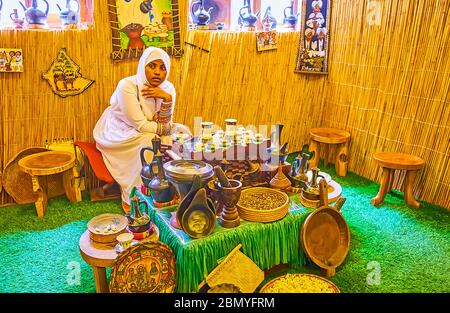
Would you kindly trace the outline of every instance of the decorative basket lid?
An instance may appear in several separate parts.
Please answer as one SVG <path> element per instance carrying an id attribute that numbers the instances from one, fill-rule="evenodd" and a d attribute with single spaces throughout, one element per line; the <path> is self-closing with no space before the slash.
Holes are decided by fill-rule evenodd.
<path id="1" fill-rule="evenodd" d="M 213 167 L 209 164 L 205 162 L 201 161 L 193 160 L 174 160 L 164 164 L 164 169 L 166 177 L 171 179 L 191 182 L 194 175 L 199 175 L 201 178 L 206 180 L 210 178 L 214 175 Z"/>
<path id="2" fill-rule="evenodd" d="M 174 292 L 176 282 L 175 257 L 171 249 L 166 245 L 160 242 L 147 242 L 138 244 L 124 251 L 115 261 L 111 275 L 109 290 L 113 293 L 169 293 Z"/>

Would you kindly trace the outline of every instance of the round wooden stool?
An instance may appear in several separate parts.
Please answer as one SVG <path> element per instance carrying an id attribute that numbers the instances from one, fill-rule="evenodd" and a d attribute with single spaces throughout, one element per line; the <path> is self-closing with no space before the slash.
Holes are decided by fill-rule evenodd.
<path id="1" fill-rule="evenodd" d="M 324 161 L 327 166 L 328 148 L 328 144 L 338 144 L 338 148 L 336 157 L 335 166 L 337 175 L 342 176 L 346 176 L 347 172 L 348 164 L 348 143 L 351 137 L 350 133 L 344 130 L 337 129 L 331 128 L 314 128 L 310 130 L 310 151 L 315 151 L 314 157 L 310 161 L 310 167 L 317 167 L 319 159 L 320 150 L 319 149 L 319 143 L 324 143 L 325 155 Z"/>
<path id="2" fill-rule="evenodd" d="M 54 174 L 62 173 L 64 190 L 67 197 L 71 202 L 76 202 L 81 201 L 81 192 L 79 186 L 75 181 L 77 174 L 75 164 L 75 156 L 73 153 L 62 151 L 47 151 L 30 155 L 23 158 L 18 162 L 20 169 L 31 176 L 33 188 L 33 192 L 37 193 L 38 197 L 35 203 L 36 210 L 38 217 L 43 217 L 46 212 L 48 201 L 46 176 Z"/>
<path id="3" fill-rule="evenodd" d="M 379 192 L 376 197 L 372 198 L 371 203 L 372 205 L 376 206 L 382 203 L 387 193 L 392 189 L 393 175 L 395 170 L 407 170 L 404 186 L 405 203 L 419 209 L 420 204 L 414 199 L 413 190 L 414 181 L 418 170 L 422 168 L 424 164 L 424 160 L 416 156 L 402 153 L 390 152 L 380 152 L 373 155 L 373 159 L 381 166 L 383 170 Z"/>

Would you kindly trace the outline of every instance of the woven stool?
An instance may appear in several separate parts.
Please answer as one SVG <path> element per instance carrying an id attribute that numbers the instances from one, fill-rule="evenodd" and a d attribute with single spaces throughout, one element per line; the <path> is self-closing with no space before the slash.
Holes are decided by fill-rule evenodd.
<path id="1" fill-rule="evenodd" d="M 371 201 L 372 205 L 376 206 L 382 203 L 387 193 L 392 189 L 393 175 L 395 170 L 406 170 L 406 177 L 404 187 L 405 202 L 410 205 L 418 209 L 420 205 L 413 196 L 413 187 L 415 178 L 418 170 L 422 168 L 424 164 L 424 160 L 416 156 L 407 154 L 392 152 L 380 152 L 373 155 L 373 159 L 381 166 L 383 170 L 379 192 Z"/>
<path id="2" fill-rule="evenodd" d="M 348 164 L 348 143 L 351 137 L 350 133 L 344 130 L 337 129 L 331 128 L 314 128 L 310 130 L 310 150 L 315 152 L 313 159 L 310 160 L 310 167 L 317 167 L 319 159 L 319 143 L 325 144 L 324 147 L 325 156 L 324 161 L 327 166 L 328 152 L 329 151 L 328 146 L 330 144 L 338 144 L 338 148 L 336 157 L 335 166 L 337 175 L 342 176 L 346 176 L 347 172 Z"/>

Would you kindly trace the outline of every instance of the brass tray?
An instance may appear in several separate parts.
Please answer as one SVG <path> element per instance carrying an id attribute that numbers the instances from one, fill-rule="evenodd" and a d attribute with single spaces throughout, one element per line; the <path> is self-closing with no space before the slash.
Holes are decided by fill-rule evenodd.
<path id="1" fill-rule="evenodd" d="M 118 214 L 105 213 L 97 216 L 91 219 L 88 223 L 87 227 L 89 231 L 90 237 L 92 240 L 101 243 L 110 243 L 115 242 L 117 236 L 122 233 L 125 232 L 128 224 L 126 217 Z"/>
<path id="2" fill-rule="evenodd" d="M 160 242 L 147 242 L 140 243 L 133 247 L 129 248 L 119 255 L 115 262 L 112 270 L 109 288 L 112 293 L 170 293 L 174 292 L 176 282 L 175 257 L 171 249 L 166 245 Z"/>
<path id="3" fill-rule="evenodd" d="M 238 211 L 241 218 L 248 221 L 257 222 L 273 222 L 281 219 L 285 217 L 288 212 L 289 206 L 289 198 L 287 194 L 281 191 L 269 188 L 263 187 L 256 187 L 247 189 L 241 191 L 241 199 L 237 204 Z M 273 209 L 265 210 L 258 209 L 254 207 L 245 207 L 241 201 L 246 195 L 250 195 L 266 197 L 271 194 L 283 197 L 284 202 L 279 206 Z"/>
<path id="4" fill-rule="evenodd" d="M 260 293 L 341 293 L 338 287 L 330 281 L 322 277 L 316 275 L 308 274 L 287 274 L 276 278 L 270 281 L 260 289 Z"/>

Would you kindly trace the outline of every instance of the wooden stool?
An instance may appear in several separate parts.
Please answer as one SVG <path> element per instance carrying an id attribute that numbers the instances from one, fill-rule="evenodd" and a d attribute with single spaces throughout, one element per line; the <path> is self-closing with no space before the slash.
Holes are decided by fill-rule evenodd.
<path id="1" fill-rule="evenodd" d="M 348 143 L 351 137 L 350 133 L 344 130 L 337 129 L 331 128 L 314 128 L 310 130 L 310 136 L 311 140 L 310 147 L 310 151 L 315 151 L 314 157 L 310 161 L 310 167 L 317 167 L 319 159 L 319 143 L 325 144 L 325 156 L 324 161 L 327 166 L 328 144 L 338 144 L 338 148 L 336 157 L 335 166 L 337 175 L 342 176 L 346 176 L 347 172 L 348 164 Z"/>
<path id="2" fill-rule="evenodd" d="M 109 288 L 106 275 L 106 267 L 113 267 L 115 261 L 119 253 L 116 251 L 115 246 L 117 242 L 109 243 L 111 244 L 103 243 L 98 243 L 90 239 L 89 230 L 86 230 L 79 239 L 79 247 L 80 253 L 84 261 L 92 267 L 94 276 L 96 291 L 98 293 L 109 293 Z M 140 242 L 155 241 L 159 240 L 159 228 L 154 224 L 154 231 L 150 236 L 138 241 Z"/>
<path id="3" fill-rule="evenodd" d="M 42 218 L 46 212 L 48 201 L 46 176 L 54 174 L 62 173 L 64 190 L 67 197 L 71 202 L 76 202 L 81 201 L 81 192 L 79 186 L 74 182 L 77 175 L 75 164 L 75 155 L 69 152 L 59 151 L 48 151 L 30 155 L 23 158 L 18 162 L 20 169 L 24 172 L 29 174 L 32 180 L 33 190 L 38 196 L 35 204 L 37 215 Z"/>
<path id="4" fill-rule="evenodd" d="M 392 189 L 393 175 L 395 170 L 406 170 L 406 177 L 404 185 L 405 203 L 419 209 L 420 203 L 415 200 L 413 194 L 413 187 L 415 178 L 418 170 L 421 169 L 424 164 L 424 160 L 416 156 L 407 154 L 392 152 L 380 152 L 374 154 L 373 158 L 378 164 L 382 166 L 383 170 L 379 192 L 376 197 L 372 198 L 371 203 L 372 205 L 376 206 L 382 203 L 387 193 Z"/>

